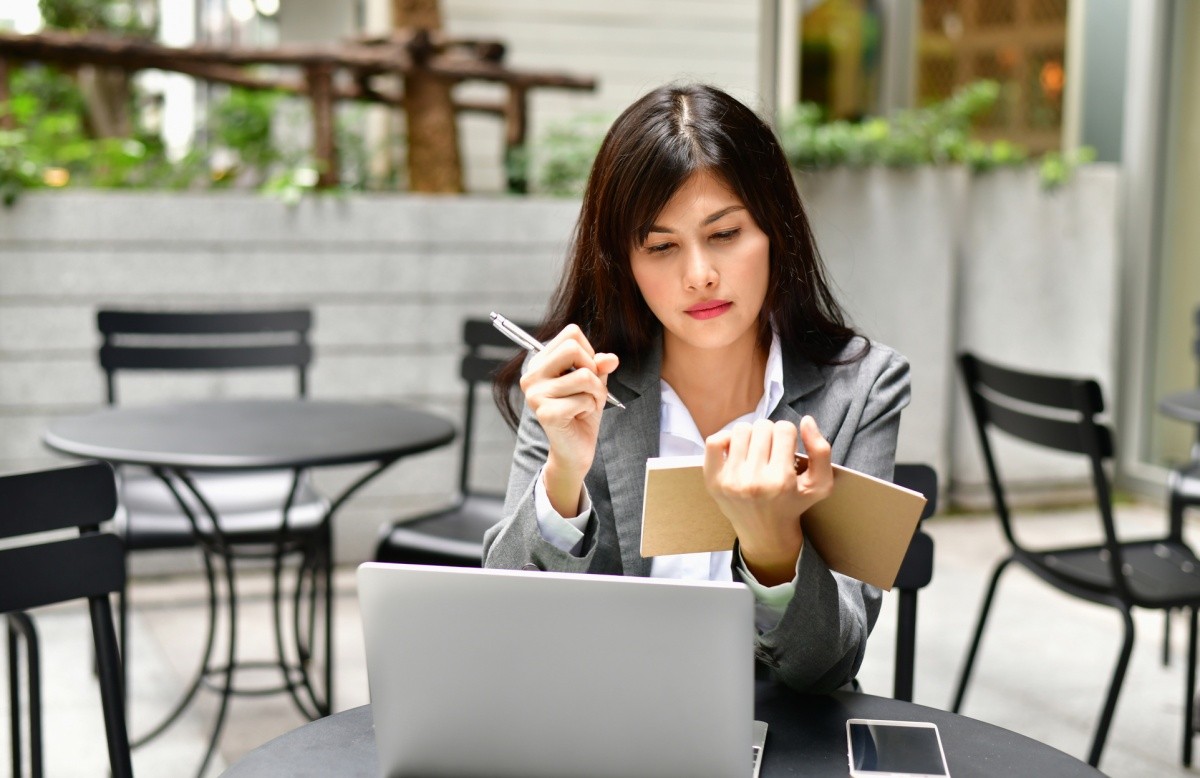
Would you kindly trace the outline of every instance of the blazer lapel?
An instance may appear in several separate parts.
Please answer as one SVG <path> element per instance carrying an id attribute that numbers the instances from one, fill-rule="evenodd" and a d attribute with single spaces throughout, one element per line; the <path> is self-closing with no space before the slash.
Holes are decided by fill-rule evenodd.
<path id="1" fill-rule="evenodd" d="M 610 391 L 627 406 L 624 410 L 610 407 L 604 411 L 598 442 L 599 452 L 603 459 L 623 567 L 625 574 L 648 575 L 651 561 L 640 556 L 640 536 L 646 460 L 659 454 L 661 392 L 659 377 L 661 362 L 661 344 L 635 368 L 620 368 L 610 378 Z"/>

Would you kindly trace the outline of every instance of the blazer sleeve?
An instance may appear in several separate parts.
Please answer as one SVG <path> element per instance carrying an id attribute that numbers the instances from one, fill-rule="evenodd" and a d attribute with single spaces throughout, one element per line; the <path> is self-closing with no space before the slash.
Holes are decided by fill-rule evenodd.
<path id="1" fill-rule="evenodd" d="M 806 546 L 798 564 L 795 594 L 777 625 L 756 637 L 756 658 L 789 686 L 801 691 L 822 693 L 835 690 L 853 680 L 863 660 L 868 636 L 879 614 L 882 592 L 875 587 L 831 570 L 812 546 Z M 840 429 L 825 432 L 832 442 L 834 462 L 890 481 L 893 475 L 900 414 L 910 400 L 909 365 L 903 357 L 886 347 L 876 345 L 858 365 L 854 382 L 831 381 L 824 391 L 855 394 Z"/>
<path id="2" fill-rule="evenodd" d="M 564 572 L 593 572 L 621 574 L 620 564 L 612 565 L 612 554 L 605 549 L 598 552 L 599 525 L 611 513 L 599 457 L 585 480 L 593 506 L 584 534 L 581 556 L 577 556 L 553 546 L 542 537 L 538 524 L 535 505 L 535 485 L 548 456 L 548 442 L 544 432 L 532 412 L 525 407 L 519 425 L 502 520 L 485 533 L 483 561 L 485 567 L 516 569 L 531 565 L 541 570 Z"/>

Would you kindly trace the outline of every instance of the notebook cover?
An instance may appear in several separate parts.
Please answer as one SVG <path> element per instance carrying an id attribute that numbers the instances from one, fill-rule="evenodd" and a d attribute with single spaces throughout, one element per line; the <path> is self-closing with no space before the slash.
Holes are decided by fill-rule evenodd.
<path id="1" fill-rule="evenodd" d="M 834 464 L 834 488 L 832 494 L 805 513 L 802 520 L 805 543 L 811 545 L 831 569 L 890 591 L 918 523 L 927 498 L 919 493 L 866 474 Z M 685 553 L 731 550 L 736 537 L 733 528 L 707 491 L 702 470 L 703 456 L 650 458 L 647 463 L 642 521 L 641 553 L 643 557 Z M 802 470 L 808 459 L 797 454 L 798 469 Z"/>

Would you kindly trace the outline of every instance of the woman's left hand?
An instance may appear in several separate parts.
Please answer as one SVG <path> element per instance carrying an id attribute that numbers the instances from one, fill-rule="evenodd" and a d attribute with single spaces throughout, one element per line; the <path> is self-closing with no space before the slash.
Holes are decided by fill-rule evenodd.
<path id="1" fill-rule="evenodd" d="M 774 585 L 794 579 L 797 557 L 803 545 L 802 514 L 830 494 L 834 485 L 829 446 L 811 416 L 804 416 L 799 428 L 787 421 L 758 420 L 753 425 L 744 423 L 714 434 L 707 439 L 704 472 L 707 488 L 724 514 L 729 518 L 739 539 L 742 558 L 755 578 L 764 585 Z M 808 468 L 798 476 L 795 467 L 797 435 L 803 440 L 809 460 Z"/>

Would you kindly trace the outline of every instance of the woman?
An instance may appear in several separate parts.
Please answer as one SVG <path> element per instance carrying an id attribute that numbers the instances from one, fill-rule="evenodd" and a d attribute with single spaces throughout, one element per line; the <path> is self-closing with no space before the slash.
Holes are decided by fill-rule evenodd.
<path id="1" fill-rule="evenodd" d="M 523 366 L 515 359 L 499 378 L 497 397 L 519 432 L 503 520 L 485 537 L 485 565 L 494 567 L 744 581 L 758 601 L 756 658 L 784 682 L 801 691 L 828 692 L 853 681 L 880 605 L 879 589 L 829 570 L 816 551 L 805 546 L 802 513 L 832 490 L 831 461 L 889 480 L 892 474 L 900 413 L 909 400 L 908 363 L 891 349 L 865 340 L 850 328 L 831 292 L 784 154 L 770 129 L 753 112 L 719 89 L 699 85 L 661 87 L 635 102 L 613 123 L 593 165 L 566 270 L 539 337 L 550 342 Z M 706 485 L 738 534 L 734 550 L 643 559 L 638 555 L 645 460 L 650 456 L 703 454 Z M 800 448 L 811 458 L 808 469 L 797 477 L 792 456 Z M 519 417 L 511 399 L 517 377 L 526 405 Z M 624 410 L 605 405 L 608 391 L 625 404 Z"/>

